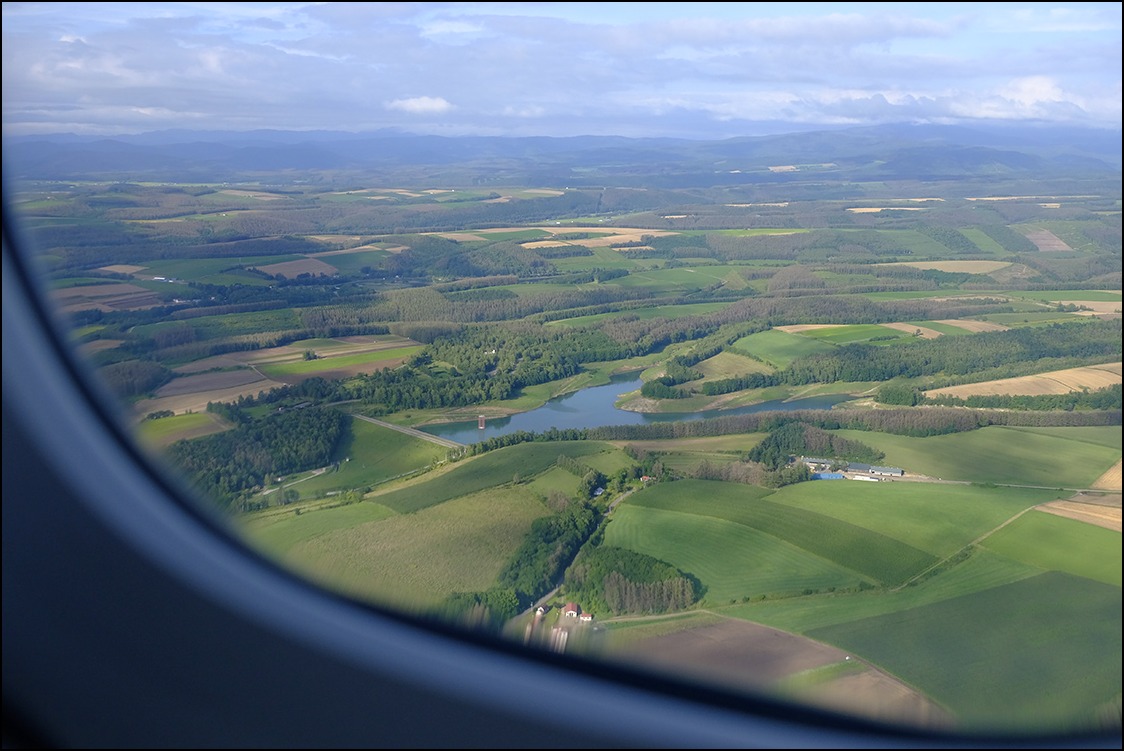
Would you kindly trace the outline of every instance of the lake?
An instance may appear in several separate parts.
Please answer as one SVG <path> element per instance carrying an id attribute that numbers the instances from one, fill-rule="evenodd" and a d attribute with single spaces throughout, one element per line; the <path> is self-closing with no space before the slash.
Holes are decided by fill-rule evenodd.
<path id="1" fill-rule="evenodd" d="M 552 428 L 573 429 L 695 420 L 768 411 L 808 409 L 830 409 L 833 405 L 855 398 L 848 395 L 827 395 L 786 401 L 776 400 L 733 409 L 675 413 L 639 413 L 616 408 L 615 403 L 623 394 L 640 389 L 643 381 L 635 373 L 614 377 L 608 385 L 591 387 L 553 399 L 538 408 L 508 417 L 487 419 L 484 429 L 479 427 L 477 421 L 456 422 L 422 426 L 417 428 L 433 435 L 468 444 L 519 431 L 542 432 Z"/>

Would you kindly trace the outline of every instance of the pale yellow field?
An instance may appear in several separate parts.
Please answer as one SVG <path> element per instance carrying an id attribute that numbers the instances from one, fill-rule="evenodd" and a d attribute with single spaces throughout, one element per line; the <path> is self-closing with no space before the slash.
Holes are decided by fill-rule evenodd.
<path id="1" fill-rule="evenodd" d="M 1105 490 L 1122 490 L 1122 464 L 1120 460 L 1093 483 L 1093 488 Z"/>
<path id="2" fill-rule="evenodd" d="M 284 197 L 279 195 L 245 190 L 227 189 L 219 192 L 227 195 L 247 197 L 265 201 L 278 200 Z"/>
<path id="3" fill-rule="evenodd" d="M 535 248 L 547 248 L 568 247 L 573 243 L 554 240 L 539 240 L 541 241 L 536 241 L 521 243 L 522 247 L 534 249 Z"/>
<path id="4" fill-rule="evenodd" d="M 1000 324 L 989 322 L 964 319 L 941 319 L 934 322 L 960 327 L 973 333 L 987 331 L 1007 331 L 1009 327 Z"/>
<path id="5" fill-rule="evenodd" d="M 459 242 L 465 242 L 482 241 L 487 239 L 481 235 L 464 232 L 462 233 L 438 233 L 440 237 Z"/>
<path id="6" fill-rule="evenodd" d="M 355 235 L 324 234 L 322 235 L 309 235 L 303 236 L 307 239 L 319 242 L 328 243 L 342 243 L 359 244 L 363 242 L 363 237 Z"/>
<path id="7" fill-rule="evenodd" d="M 334 276 L 339 272 L 335 267 L 313 258 L 280 263 L 257 267 L 260 271 L 275 276 L 279 274 L 287 278 L 295 278 L 301 274 L 306 273 L 316 276 L 322 275 Z"/>
<path id="8" fill-rule="evenodd" d="M 902 322 L 890 323 L 881 324 L 882 326 L 896 330 L 911 333 L 920 331 L 921 338 L 930 339 L 936 338 L 942 336 L 942 333 L 935 330 Z"/>
<path id="9" fill-rule="evenodd" d="M 1124 304 L 1120 301 L 1086 301 L 1070 300 L 1063 303 L 1066 304 L 1072 304 L 1091 309 L 1087 310 L 1076 311 L 1076 314 L 1092 316 L 1116 313 L 1120 313 Z"/>
<path id="10" fill-rule="evenodd" d="M 341 255 L 354 254 L 364 252 L 386 250 L 394 253 L 394 249 L 383 248 L 378 245 L 361 245 L 355 247 L 337 250 L 325 251 L 306 254 L 309 258 L 317 258 Z M 398 246 L 397 251 L 405 249 L 405 246 Z"/>
<path id="11" fill-rule="evenodd" d="M 1119 532 L 1122 532 L 1122 510 L 1120 506 L 1108 506 L 1086 503 L 1070 500 L 1059 500 L 1036 507 L 1042 511 L 1056 515 L 1092 524 Z"/>
<path id="12" fill-rule="evenodd" d="M 927 210 L 923 207 L 853 207 L 846 210 L 855 213 L 878 213 L 884 211 L 922 211 Z"/>
<path id="13" fill-rule="evenodd" d="M 142 287 L 126 283 L 88 285 L 52 290 L 50 294 L 51 299 L 61 312 L 68 313 L 93 309 L 109 312 L 116 310 L 131 310 L 155 307 L 165 304 L 156 294 Z"/>
<path id="14" fill-rule="evenodd" d="M 773 327 L 777 330 L 784 331 L 790 333 L 799 333 L 804 331 L 828 328 L 842 327 L 848 324 L 798 324 L 796 325 L 785 325 Z"/>
<path id="15" fill-rule="evenodd" d="M 133 404 L 133 411 L 139 417 L 154 411 L 170 410 L 176 414 L 188 412 L 205 412 L 208 402 L 227 402 L 236 401 L 239 396 L 255 396 L 260 392 L 286 385 L 282 383 L 263 378 L 256 381 L 233 387 L 215 389 L 193 393 L 185 393 L 143 400 Z"/>
<path id="16" fill-rule="evenodd" d="M 935 270 L 953 273 L 961 272 L 966 273 L 987 274 L 1011 266 L 1011 262 L 982 260 L 968 260 L 956 261 L 911 262 L 900 262 L 878 265 L 883 266 L 905 266 L 925 270 Z"/>
<path id="17" fill-rule="evenodd" d="M 1028 395 L 1064 394 L 1084 389 L 1095 390 L 1121 383 L 1122 363 L 1114 363 L 1061 370 L 1028 376 L 940 388 L 925 392 L 927 396 L 949 395 L 962 398 L 974 395 Z"/>
<path id="18" fill-rule="evenodd" d="M 119 264 L 101 267 L 98 270 L 114 273 L 129 274 L 134 274 L 148 267 L 143 266 Z"/>
<path id="19" fill-rule="evenodd" d="M 183 374 L 204 373 L 210 370 L 249 367 L 269 363 L 297 362 L 303 359 L 304 352 L 308 349 L 307 343 L 297 342 L 290 345 L 227 353 L 198 360 L 176 368 L 176 372 Z M 416 341 L 400 337 L 358 335 L 333 339 L 331 343 L 319 341 L 314 348 L 318 355 L 336 357 L 418 345 Z"/>
<path id="20" fill-rule="evenodd" d="M 1035 244 L 1040 252 L 1065 251 L 1071 251 L 1072 249 L 1069 245 L 1048 230 L 1041 229 L 1026 233 L 1027 238 Z"/>

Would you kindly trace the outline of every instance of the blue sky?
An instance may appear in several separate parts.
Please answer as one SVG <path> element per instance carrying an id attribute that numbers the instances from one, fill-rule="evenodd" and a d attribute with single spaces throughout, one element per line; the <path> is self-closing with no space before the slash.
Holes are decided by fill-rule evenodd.
<path id="1" fill-rule="evenodd" d="M 119 134 L 168 129 L 322 129 L 360 132 L 385 128 L 449 135 L 616 135 L 715 138 L 884 122 L 1045 122 L 1119 129 L 1121 125 L 1121 3 L 158 3 L 3 3 L 3 133 Z"/>

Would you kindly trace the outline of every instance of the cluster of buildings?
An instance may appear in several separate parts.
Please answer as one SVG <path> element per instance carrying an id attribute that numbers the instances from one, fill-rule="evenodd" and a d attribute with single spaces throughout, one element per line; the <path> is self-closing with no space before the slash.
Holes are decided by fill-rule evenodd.
<path id="1" fill-rule="evenodd" d="M 812 479 L 849 479 L 871 481 L 880 481 L 887 478 L 902 477 L 905 473 L 903 469 L 896 467 L 873 465 L 812 457 L 803 457 L 799 460 L 806 465 L 812 473 Z"/>

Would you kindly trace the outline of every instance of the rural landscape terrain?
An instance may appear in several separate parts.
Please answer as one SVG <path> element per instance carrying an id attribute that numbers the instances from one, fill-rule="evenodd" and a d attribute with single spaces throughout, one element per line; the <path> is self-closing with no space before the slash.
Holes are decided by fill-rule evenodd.
<path id="1" fill-rule="evenodd" d="M 1121 174 L 1119 133 L 1076 141 L 1068 133 L 884 127 L 707 142 L 611 138 L 509 139 L 282 133 L 26 138 L 5 162 L 12 203 L 61 328 L 137 443 L 249 546 L 314 582 L 370 606 L 458 624 L 544 650 L 895 724 L 977 732 L 1056 732 L 1120 726 L 1121 710 Z"/>

